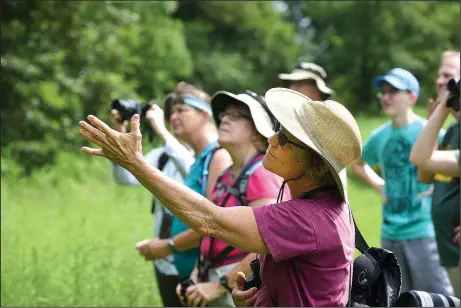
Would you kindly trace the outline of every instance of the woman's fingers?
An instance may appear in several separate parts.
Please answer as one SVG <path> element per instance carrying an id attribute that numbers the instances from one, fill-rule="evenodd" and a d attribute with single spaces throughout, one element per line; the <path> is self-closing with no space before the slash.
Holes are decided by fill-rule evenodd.
<path id="1" fill-rule="evenodd" d="M 201 299 L 201 295 L 194 287 L 193 291 L 188 293 L 190 287 L 189 287 L 186 292 L 187 301 L 187 305 L 191 307 L 197 307 L 199 303 L 200 305 Z"/>
<path id="2" fill-rule="evenodd" d="M 82 129 L 80 129 L 79 132 L 79 134 L 85 138 L 87 140 L 101 147 L 102 149 L 103 145 L 103 142 L 95 138 L 93 135 L 86 131 Z M 91 151 L 87 153 L 93 154 L 94 153 L 89 153 L 94 151 L 91 150 L 96 150 L 96 149 L 85 147 L 83 148 L 91 149 L 89 150 Z"/>
<path id="3" fill-rule="evenodd" d="M 87 120 L 93 125 L 100 131 L 106 135 L 109 136 L 115 135 L 114 134 L 115 131 L 112 129 L 105 123 L 93 115 L 88 115 Z"/>
<path id="4" fill-rule="evenodd" d="M 81 149 L 82 151 L 92 155 L 98 156 L 102 156 L 105 157 L 105 155 L 102 149 L 98 149 L 86 147 L 82 147 Z"/>
<path id="5" fill-rule="evenodd" d="M 96 140 L 104 141 L 105 134 L 98 129 L 99 128 L 94 127 L 88 123 L 84 121 L 80 121 L 79 124 L 81 128 L 92 136 Z"/>
<path id="6" fill-rule="evenodd" d="M 132 116 L 131 121 L 131 133 L 136 136 L 141 136 L 140 125 L 140 118 L 138 114 L 136 114 Z"/>
<path id="7" fill-rule="evenodd" d="M 252 307 L 254 306 L 258 296 L 258 292 L 255 292 L 250 298 L 245 301 L 245 307 Z"/>
<path id="8" fill-rule="evenodd" d="M 181 287 L 182 289 L 181 283 L 178 283 L 176 289 L 176 293 L 182 305 L 185 305 L 183 296 L 181 294 Z"/>
<path id="9" fill-rule="evenodd" d="M 245 278 L 246 278 L 244 273 L 240 271 L 237 274 L 235 283 L 237 288 L 240 290 L 244 290 L 244 288 Z"/>

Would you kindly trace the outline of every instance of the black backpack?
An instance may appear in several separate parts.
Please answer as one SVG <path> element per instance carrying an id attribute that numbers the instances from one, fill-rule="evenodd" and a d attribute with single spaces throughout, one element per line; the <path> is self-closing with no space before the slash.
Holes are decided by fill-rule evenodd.
<path id="1" fill-rule="evenodd" d="M 355 229 L 355 246 L 362 254 L 356 258 L 353 263 L 353 268 L 351 277 L 350 294 L 348 306 L 377 307 L 394 307 L 397 300 L 400 294 L 402 282 L 402 277 L 400 267 L 394 253 L 388 250 L 381 248 L 369 247 L 352 217 Z"/>

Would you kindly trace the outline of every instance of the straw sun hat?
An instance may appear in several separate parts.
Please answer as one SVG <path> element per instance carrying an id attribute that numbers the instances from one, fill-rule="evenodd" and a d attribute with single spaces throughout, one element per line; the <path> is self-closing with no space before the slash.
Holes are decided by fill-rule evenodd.
<path id="1" fill-rule="evenodd" d="M 289 89 L 281 88 L 273 88 L 266 92 L 265 96 L 266 104 L 276 119 L 284 128 L 305 145 L 313 150 L 327 162 L 345 202 L 348 203 L 345 172 L 340 172 L 361 156 L 362 148 L 362 142 L 359 128 L 357 123 L 349 111 L 341 104 L 335 101 L 327 100 L 323 102 L 313 101 L 300 93 Z"/>

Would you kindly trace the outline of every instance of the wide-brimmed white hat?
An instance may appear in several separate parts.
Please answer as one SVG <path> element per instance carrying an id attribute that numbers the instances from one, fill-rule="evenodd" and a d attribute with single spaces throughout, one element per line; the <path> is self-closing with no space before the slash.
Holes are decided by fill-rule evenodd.
<path id="1" fill-rule="evenodd" d="M 358 124 L 350 112 L 341 104 L 335 101 L 327 100 L 323 102 L 319 101 L 313 101 L 306 96 L 293 90 L 282 88 L 272 88 L 265 95 L 266 104 L 278 122 L 290 133 L 301 142 L 321 156 L 328 164 L 340 191 L 345 201 L 348 202 L 345 172 L 340 172 L 354 161 L 361 157 L 362 149 L 362 141 Z"/>
<path id="2" fill-rule="evenodd" d="M 306 62 L 299 62 L 296 66 L 291 73 L 278 74 L 279 79 L 283 80 L 292 81 L 310 80 L 314 80 L 318 88 L 322 93 L 330 95 L 334 93 L 334 91 L 326 85 L 327 79 L 328 77 L 326 71 L 320 66 L 314 63 Z"/>
<path id="3" fill-rule="evenodd" d="M 214 119 L 218 127 L 220 123 L 219 113 L 227 108 L 227 106 L 233 103 L 242 103 L 248 106 L 249 108 L 252 119 L 258 132 L 265 137 L 268 138 L 275 134 L 274 129 L 274 124 L 269 113 L 264 107 L 265 102 L 261 102 L 257 100 L 257 94 L 248 90 L 240 94 L 235 94 L 225 91 L 219 91 L 214 94 L 211 99 L 211 106 Z"/>

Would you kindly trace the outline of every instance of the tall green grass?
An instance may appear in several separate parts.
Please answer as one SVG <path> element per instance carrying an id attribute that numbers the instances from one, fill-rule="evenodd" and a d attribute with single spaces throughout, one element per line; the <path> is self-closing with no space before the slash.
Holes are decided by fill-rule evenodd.
<path id="1" fill-rule="evenodd" d="M 136 241 L 152 236 L 152 216 L 149 211 L 151 198 L 148 191 L 138 186 L 119 186 L 113 182 L 111 164 L 104 159 L 86 156 L 77 146 L 74 154 L 63 153 L 55 166 L 37 172 L 30 178 L 20 180 L 2 179 L 1 210 L 1 306 L 160 306 L 161 302 L 156 286 L 151 262 L 145 262 L 137 253 L 134 247 Z M 380 246 L 381 205 L 379 195 L 353 176 L 349 169 L 349 190 L 350 200 L 357 223 L 370 245 Z M 386 121 L 382 116 L 357 118 L 364 139 L 378 126 Z"/>
<path id="2" fill-rule="evenodd" d="M 85 157 L 83 153 L 61 155 L 56 166 L 51 169 L 43 170 L 35 174 L 29 179 L 14 181 L 2 181 L 1 236 L 2 243 L 1 260 L 2 271 L 1 280 L 1 306 L 161 306 L 153 275 L 152 264 L 139 257 L 134 246 L 136 241 L 151 237 L 152 233 L 152 217 L 149 212 L 151 198 L 148 192 L 140 187 L 122 187 L 113 183 L 110 163 L 102 159 Z"/>

